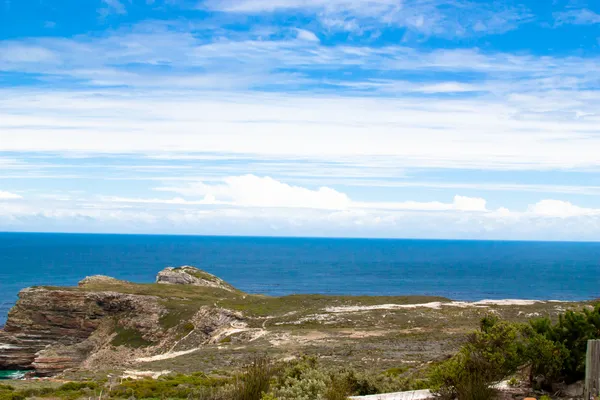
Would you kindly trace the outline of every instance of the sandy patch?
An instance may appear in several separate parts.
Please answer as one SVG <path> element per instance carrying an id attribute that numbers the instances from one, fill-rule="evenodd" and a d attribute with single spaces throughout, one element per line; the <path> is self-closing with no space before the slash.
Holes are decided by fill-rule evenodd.
<path id="1" fill-rule="evenodd" d="M 420 390 L 416 391 L 402 392 L 383 394 L 363 396 L 358 396 L 350 397 L 350 399 L 354 399 L 361 400 L 359 399 L 370 400 L 418 400 L 433 399 L 434 395 L 428 390 Z"/>
<path id="2" fill-rule="evenodd" d="M 384 330 L 367 331 L 349 330 L 341 330 L 337 331 L 349 338 L 353 338 L 358 339 L 373 337 L 379 337 L 384 336 L 390 333 L 392 331 Z"/>
<path id="3" fill-rule="evenodd" d="M 199 348 L 194 348 L 196 349 L 192 349 L 183 351 L 173 352 L 169 352 L 162 354 L 149 357 L 143 357 L 135 359 L 134 361 L 139 362 L 149 362 L 165 360 L 175 358 L 184 355 L 190 354 L 199 350 Z"/>
<path id="4" fill-rule="evenodd" d="M 127 378 L 134 379 L 140 379 L 149 378 L 156 379 L 164 375 L 170 374 L 172 371 L 167 370 L 161 371 L 146 371 L 130 370 L 126 370 L 122 376 L 122 378 L 127 379 Z"/>
<path id="5" fill-rule="evenodd" d="M 425 308 L 438 310 L 444 307 L 457 307 L 466 308 L 470 307 L 485 308 L 491 306 L 528 306 L 544 302 L 540 301 L 534 300 L 515 300 L 507 299 L 505 300 L 484 300 L 476 302 L 433 302 L 417 304 L 408 304 L 404 305 L 396 304 L 386 304 L 370 306 L 351 306 L 329 307 L 325 308 L 325 311 L 331 313 L 358 312 L 363 311 L 384 310 L 407 309 Z"/>

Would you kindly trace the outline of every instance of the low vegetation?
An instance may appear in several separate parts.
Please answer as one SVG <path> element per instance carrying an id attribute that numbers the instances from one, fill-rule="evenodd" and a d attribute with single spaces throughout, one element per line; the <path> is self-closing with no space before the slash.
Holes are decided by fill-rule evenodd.
<path id="1" fill-rule="evenodd" d="M 477 331 L 469 335 L 464 344 L 455 355 L 445 361 L 422 368 L 396 367 L 377 372 L 324 366 L 316 358 L 307 356 L 285 363 L 275 363 L 264 357 L 256 357 L 236 375 L 218 372 L 209 375 L 199 372 L 191 374 L 171 374 L 155 379 L 122 379 L 117 381 L 105 380 L 66 383 L 59 387 L 25 388 L 18 389 L 8 385 L 0 385 L 0 400 L 23 400 L 27 398 L 56 398 L 70 400 L 86 398 L 127 399 L 158 399 L 243 400 L 344 400 L 353 395 L 363 395 L 430 388 L 442 399 L 477 400 L 488 400 L 494 397 L 494 385 L 508 378 L 513 385 L 517 384 L 516 373 L 528 371 L 529 384 L 547 388 L 558 382 L 575 382 L 584 376 L 586 340 L 600 338 L 600 304 L 592 310 L 567 311 L 554 322 L 547 318 L 534 319 L 527 323 L 508 322 L 492 315 L 483 318 Z M 122 330 L 120 340 L 136 338 L 130 331 Z"/>
<path id="2" fill-rule="evenodd" d="M 348 369 L 334 369 L 321 365 L 315 357 L 304 357 L 290 362 L 275 363 L 264 357 L 257 357 L 239 373 L 229 376 L 222 373 L 215 373 L 210 376 L 200 372 L 187 375 L 179 374 L 171 374 L 155 379 L 148 378 L 142 379 L 104 380 L 67 383 L 59 387 L 17 389 L 7 385 L 0 385 L 0 400 L 20 400 L 33 397 L 72 400 L 84 398 L 125 399 L 182 399 L 221 400 L 345 400 L 351 395 L 363 395 L 427 387 L 420 371 L 392 373 L 385 372 L 367 372 Z"/>
<path id="3" fill-rule="evenodd" d="M 560 316 L 556 323 L 547 318 L 532 319 L 528 324 L 512 323 L 500 320 L 493 316 L 484 318 L 481 323 L 480 330 L 470 335 L 466 343 L 457 354 L 434 369 L 430 377 L 430 385 L 439 396 L 446 399 L 473 400 L 487 400 L 494 396 L 493 385 L 520 371 L 529 371 L 529 383 L 532 387 L 540 389 L 550 389 L 553 383 L 565 382 L 570 383 L 583 379 L 585 372 L 585 358 L 587 341 L 591 339 L 600 339 L 600 304 L 592 310 L 568 311 Z"/>

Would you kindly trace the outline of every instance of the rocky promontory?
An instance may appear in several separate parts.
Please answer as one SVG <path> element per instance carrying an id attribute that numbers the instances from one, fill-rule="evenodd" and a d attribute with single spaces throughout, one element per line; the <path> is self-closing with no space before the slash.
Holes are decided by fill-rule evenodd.
<path id="1" fill-rule="evenodd" d="M 424 365 L 454 353 L 467 334 L 477 328 L 482 317 L 491 313 L 510 321 L 525 321 L 538 316 L 556 316 L 570 307 L 581 308 L 592 304 L 515 300 L 467 302 L 454 302 L 445 298 L 425 296 L 349 296 L 295 295 L 276 297 L 244 293 L 216 276 L 190 266 L 160 270 L 154 283 L 138 284 L 100 275 L 84 278 L 76 287 L 36 287 L 23 289 L 16 304 L 9 313 L 6 325 L 0 332 L 0 370 L 30 370 L 32 375 L 43 376 L 122 371 L 160 372 L 165 371 L 185 372 L 225 370 L 250 358 L 258 352 L 268 353 L 271 357 L 286 360 L 302 354 L 317 355 L 325 362 L 336 365 L 369 368 L 376 364 L 381 369 L 397 367 L 399 363 L 406 366 Z"/>
<path id="2" fill-rule="evenodd" d="M 94 276 L 83 279 L 76 288 L 35 287 L 23 289 L 16 304 L 9 313 L 6 325 L 0 332 L 0 370 L 34 370 L 37 375 L 48 375 L 81 365 L 91 357 L 110 348 L 115 348 L 122 344 L 139 348 L 152 348 L 158 351 L 169 346 L 170 339 L 177 335 L 179 325 L 188 324 L 186 329 L 193 330 L 193 314 L 186 317 L 177 315 L 177 300 L 168 301 L 170 295 L 148 285 L 138 285 L 104 276 Z M 212 275 L 193 267 L 186 266 L 181 268 L 168 268 L 158 273 L 157 283 L 165 283 L 215 288 L 227 291 L 235 291 L 233 287 Z M 219 317 L 211 319 L 212 309 L 202 309 L 202 314 L 209 323 L 208 334 L 218 328 Z M 145 291 L 159 295 L 141 294 Z M 205 332 L 201 338 L 207 340 Z M 223 322 L 231 322 L 225 317 Z M 203 321 L 196 321 L 199 326 Z"/>

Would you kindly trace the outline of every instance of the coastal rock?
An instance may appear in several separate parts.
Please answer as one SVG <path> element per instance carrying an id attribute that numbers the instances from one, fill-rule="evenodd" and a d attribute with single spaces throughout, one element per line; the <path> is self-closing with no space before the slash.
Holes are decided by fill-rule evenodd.
<path id="1" fill-rule="evenodd" d="M 118 324 L 126 324 L 147 335 L 159 335 L 158 320 L 164 311 L 154 296 L 131 295 L 113 292 L 85 292 L 73 290 L 42 288 L 29 288 L 21 291 L 17 303 L 10 312 L 5 327 L 0 333 L 0 369 L 36 369 L 40 375 L 47 375 L 79 364 L 95 347 L 82 345 L 108 318 L 121 317 Z"/>
<path id="2" fill-rule="evenodd" d="M 110 285 L 121 284 L 126 284 L 127 282 L 108 276 L 102 275 L 95 275 L 93 276 L 89 276 L 78 282 L 78 287 L 84 287 L 94 285 L 99 285 L 106 284 Z"/>
<path id="3" fill-rule="evenodd" d="M 230 291 L 236 291 L 236 289 L 221 279 L 211 274 L 191 266 L 183 266 L 178 268 L 168 267 L 158 273 L 156 280 L 157 283 L 162 284 L 190 285 L 195 286 L 219 288 Z"/>
<path id="4" fill-rule="evenodd" d="M 244 325 L 242 314 L 214 306 L 207 306 L 203 301 L 203 292 L 199 292 L 197 305 L 177 296 L 170 297 L 171 291 L 163 287 L 130 283 L 105 276 L 92 276 L 84 279 L 75 287 L 66 288 L 38 287 L 23 289 L 19 294 L 19 300 L 9 313 L 5 327 L 0 330 L 0 370 L 32 370 L 35 376 L 51 376 L 68 369 L 81 367 L 88 368 L 119 367 L 139 358 L 161 354 L 169 350 L 192 349 L 210 342 L 213 336 L 230 327 Z M 230 292 L 241 293 L 219 278 L 198 269 L 187 267 L 168 268 L 158 273 L 157 282 L 162 284 L 199 286 L 222 289 L 224 294 Z"/>

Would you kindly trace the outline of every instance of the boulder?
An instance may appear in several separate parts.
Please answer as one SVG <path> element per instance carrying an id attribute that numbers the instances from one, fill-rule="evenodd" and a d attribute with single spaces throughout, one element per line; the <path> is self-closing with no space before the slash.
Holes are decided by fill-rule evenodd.
<path id="1" fill-rule="evenodd" d="M 115 278 L 109 276 L 99 275 L 95 275 L 93 276 L 89 276 L 78 282 L 78 287 L 83 287 L 93 285 L 97 285 L 106 284 L 110 285 L 121 284 L 126 284 L 127 282 L 119 280 Z"/>
<path id="2" fill-rule="evenodd" d="M 229 291 L 236 291 L 236 289 L 221 279 L 211 274 L 191 266 L 176 267 L 178 268 L 168 267 L 158 273 L 156 280 L 157 283 L 162 284 L 186 285 L 217 288 Z"/>

